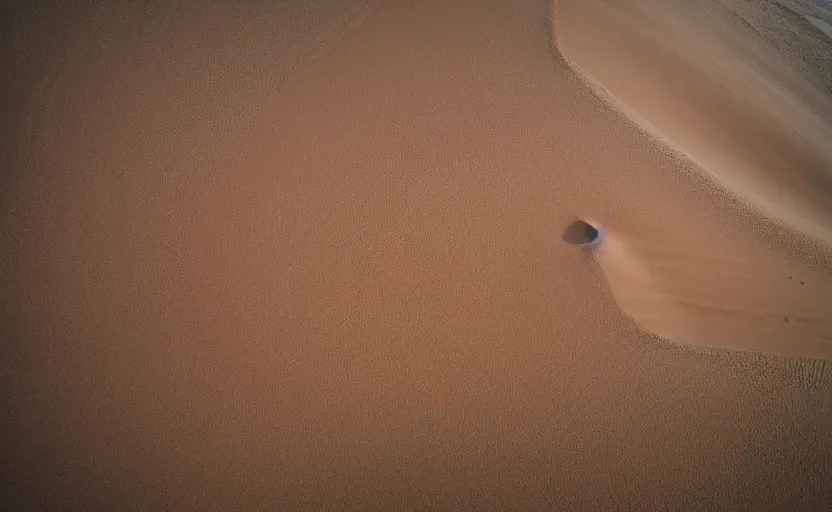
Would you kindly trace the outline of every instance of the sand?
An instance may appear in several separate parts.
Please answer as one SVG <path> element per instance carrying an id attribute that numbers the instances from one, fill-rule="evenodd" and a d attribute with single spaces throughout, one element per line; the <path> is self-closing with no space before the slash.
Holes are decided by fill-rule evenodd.
<path id="1" fill-rule="evenodd" d="M 132 7 L 12 9 L 3 87 L 17 95 L 2 105 L 14 122 L 3 144 L 2 248 L 5 475 L 3 501 L 13 509 L 225 510 L 328 509 L 784 510 L 819 509 L 832 501 L 832 372 L 829 333 L 830 289 L 829 207 L 823 139 L 823 77 L 809 74 L 813 61 L 783 69 L 774 49 L 753 58 L 739 40 L 721 43 L 778 76 L 779 89 L 729 87 L 750 77 L 703 73 L 695 51 L 661 43 L 666 24 L 632 15 L 627 25 L 603 18 L 605 3 L 593 1 L 464 2 L 383 0 L 375 3 L 254 4 L 243 10 L 196 2 L 145 11 Z M 635 78 L 663 105 L 680 109 L 689 83 L 699 84 L 726 108 L 685 111 L 690 126 L 635 105 L 619 109 L 586 80 L 590 66 L 603 87 L 623 101 Z M 608 240 L 593 254 L 563 242 L 560 234 L 577 217 L 601 222 Z M 668 54 L 685 76 L 661 88 L 650 66 Z M 619 59 L 641 54 L 644 68 L 622 70 L 598 57 L 614 48 Z M 728 133 L 757 119 L 771 120 L 716 144 L 711 129 Z M 782 175 L 754 155 L 764 149 L 790 171 Z M 780 99 L 767 111 L 758 105 L 771 94 Z M 690 23 L 694 36 L 712 25 Z"/>
<path id="2" fill-rule="evenodd" d="M 832 25 L 824 20 L 810 15 L 805 15 L 805 18 L 817 28 L 831 39 L 832 39 Z"/>
<path id="3" fill-rule="evenodd" d="M 675 5 L 671 2 L 591 2 L 566 0 L 558 3 L 556 36 L 559 50 L 599 96 L 651 136 L 682 157 L 692 161 L 723 195 L 730 195 L 775 222 L 810 240 L 792 242 L 825 253 L 832 242 L 832 144 L 832 100 L 766 45 L 766 39 L 741 30 L 744 19 L 718 1 Z M 827 265 L 814 268 L 764 258 L 728 247 L 691 247 L 687 240 L 660 240 L 659 252 L 632 247 L 643 242 L 623 239 L 600 259 L 622 308 L 639 324 L 665 338 L 683 342 L 824 358 L 832 357 L 832 283 Z M 637 261 L 642 278 L 634 280 L 630 270 Z M 661 302 L 672 302 L 673 314 L 665 314 Z M 618 267 L 621 258 L 628 260 L 622 273 Z M 712 219 L 713 229 L 722 229 L 717 218 Z M 645 283 L 642 291 L 636 281 Z"/>

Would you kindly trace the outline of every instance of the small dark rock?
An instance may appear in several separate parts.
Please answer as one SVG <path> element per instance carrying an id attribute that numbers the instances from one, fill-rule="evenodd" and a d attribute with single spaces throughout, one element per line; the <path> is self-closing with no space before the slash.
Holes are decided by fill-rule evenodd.
<path id="1" fill-rule="evenodd" d="M 577 220 L 569 225 L 564 232 L 561 238 L 566 242 L 573 245 L 584 245 L 595 241 L 599 235 L 599 231 L 594 227 L 588 223 L 582 220 Z"/>

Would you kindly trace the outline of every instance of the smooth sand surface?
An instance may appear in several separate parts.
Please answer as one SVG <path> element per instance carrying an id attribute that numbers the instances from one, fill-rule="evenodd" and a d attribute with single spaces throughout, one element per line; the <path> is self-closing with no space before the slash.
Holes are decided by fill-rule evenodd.
<path id="1" fill-rule="evenodd" d="M 233 9 L 220 2 L 184 2 L 170 8 L 90 7 L 70 12 L 13 10 L 4 86 L 21 100 L 2 104 L 15 122 L 3 151 L 2 241 L 4 368 L 4 505 L 16 510 L 320 510 L 324 509 L 809 510 L 832 504 L 832 369 L 827 358 L 830 250 L 822 241 L 829 207 L 814 166 L 823 155 L 807 128 L 800 146 L 778 123 L 767 133 L 785 163 L 804 157 L 812 178 L 793 177 L 783 210 L 808 220 L 790 223 L 738 195 L 598 97 L 555 48 L 566 15 L 580 28 L 594 2 L 563 2 L 553 11 L 548 1 L 381 1 L 371 6 L 331 2 L 263 4 Z M 561 241 L 563 230 L 576 218 L 597 219 L 610 238 L 594 255 Z M 742 183 L 774 176 L 748 165 Z M 586 38 L 573 39 L 573 52 L 593 42 L 590 26 Z M 820 87 L 800 74 L 794 87 Z M 615 40 L 626 51 L 630 34 Z"/>

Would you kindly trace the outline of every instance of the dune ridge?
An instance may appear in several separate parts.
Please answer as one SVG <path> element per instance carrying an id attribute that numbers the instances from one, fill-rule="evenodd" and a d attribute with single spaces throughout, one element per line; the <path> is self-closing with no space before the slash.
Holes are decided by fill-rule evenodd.
<path id="1" fill-rule="evenodd" d="M 743 19 L 737 10 L 720 1 L 679 7 L 649 1 L 612 3 L 601 0 L 558 0 L 552 5 L 552 38 L 558 52 L 577 75 L 600 99 L 634 123 L 642 132 L 693 164 L 715 187 L 768 218 L 773 225 L 796 233 L 809 250 L 828 252 L 832 242 L 832 150 L 827 143 L 832 137 L 830 98 L 817 85 L 817 79 L 789 67 L 779 55 L 762 47 L 752 30 L 741 36 L 730 35 L 731 26 L 719 26 L 726 19 Z M 660 245 L 655 241 L 613 229 L 606 246 L 596 254 L 616 302 L 638 325 L 663 338 L 687 344 L 832 359 L 832 284 L 826 268 L 810 268 L 786 258 L 775 261 L 751 254 L 730 255 L 730 249 L 690 245 L 683 236 Z M 680 11 L 697 21 L 691 24 L 677 18 Z"/>
<path id="2" fill-rule="evenodd" d="M 738 42 L 724 40 L 724 31 L 707 25 L 715 17 L 703 12 L 698 26 L 705 35 L 683 34 L 674 39 L 668 36 L 685 22 L 670 17 L 681 9 L 663 8 L 656 2 L 626 2 L 613 5 L 604 1 L 559 1 L 554 5 L 554 43 L 567 63 L 601 99 L 633 121 L 642 130 L 693 162 L 720 186 L 753 208 L 826 246 L 832 245 L 832 214 L 828 203 L 832 186 L 832 151 L 828 143 L 832 136 L 830 99 L 778 59 L 758 58 L 759 68 L 748 65 L 752 45 L 746 38 Z M 707 36 L 723 40 L 713 44 L 694 40 Z M 735 55 L 718 49 L 727 46 L 735 48 Z"/>

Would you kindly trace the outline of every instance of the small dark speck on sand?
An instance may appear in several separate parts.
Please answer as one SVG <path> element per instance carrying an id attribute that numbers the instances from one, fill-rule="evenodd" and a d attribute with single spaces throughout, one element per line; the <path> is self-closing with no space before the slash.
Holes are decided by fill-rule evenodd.
<path id="1" fill-rule="evenodd" d="M 799 283 L 802 285 L 806 284 L 802 281 Z"/>
<path id="2" fill-rule="evenodd" d="M 577 220 L 568 226 L 562 236 L 562 239 L 568 243 L 574 245 L 585 245 L 593 242 L 597 240 L 600 232 L 595 227 L 583 220 Z"/>
<path id="3" fill-rule="evenodd" d="M 784 317 L 784 321 L 787 323 L 789 323 L 789 321 L 788 317 Z"/>

